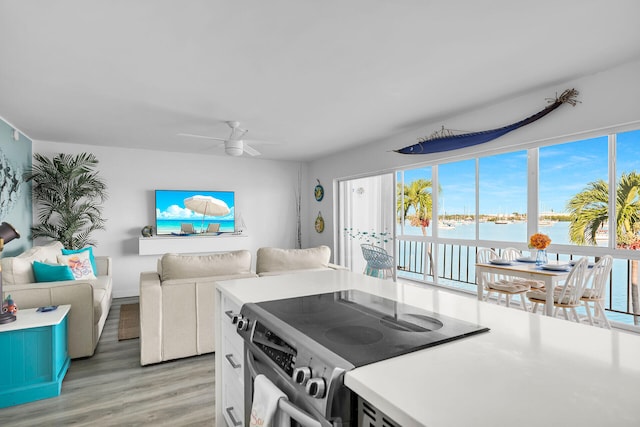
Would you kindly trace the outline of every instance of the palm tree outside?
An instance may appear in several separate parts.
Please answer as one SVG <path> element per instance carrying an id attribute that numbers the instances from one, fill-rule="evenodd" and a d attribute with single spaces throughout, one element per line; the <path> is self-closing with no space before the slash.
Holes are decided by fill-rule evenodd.
<path id="1" fill-rule="evenodd" d="M 432 194 L 432 181 L 425 179 L 417 179 L 408 184 L 397 184 L 397 205 L 398 221 L 409 220 L 411 225 L 416 227 L 420 226 L 423 236 L 427 236 L 427 228 L 430 224 L 432 217 L 432 207 L 433 203 Z M 430 243 L 426 242 L 427 254 L 429 258 L 430 274 L 433 275 L 433 269 L 434 261 Z M 412 208 L 414 213 L 408 214 Z"/>
<path id="2" fill-rule="evenodd" d="M 426 229 L 430 224 L 432 216 L 432 181 L 425 179 L 417 179 L 406 185 L 398 184 L 397 210 L 400 220 L 405 219 L 409 219 L 412 226 L 420 226 L 422 231 L 423 237 L 427 235 Z M 412 207 L 415 214 L 409 215 L 408 213 Z"/>
<path id="3" fill-rule="evenodd" d="M 609 188 L 608 182 L 601 180 L 589 183 L 587 187 L 568 201 L 567 205 L 570 215 L 569 237 L 572 242 L 581 245 L 596 245 L 597 232 L 608 224 L 609 214 L 608 210 Z M 640 250 L 640 238 L 638 234 L 640 230 L 640 175 L 636 171 L 622 174 L 616 186 L 616 244 L 618 248 L 631 249 Z M 631 260 L 631 289 L 632 309 L 634 313 L 634 324 L 638 326 L 638 317 L 640 310 L 637 275 L 638 271 L 638 260 Z"/>

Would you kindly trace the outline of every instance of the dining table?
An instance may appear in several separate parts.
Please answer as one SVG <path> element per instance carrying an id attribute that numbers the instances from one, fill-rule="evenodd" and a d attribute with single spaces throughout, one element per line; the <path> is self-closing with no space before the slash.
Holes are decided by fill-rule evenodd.
<path id="1" fill-rule="evenodd" d="M 488 263 L 475 263 L 475 269 L 478 300 L 483 300 L 484 287 L 482 283 L 482 273 L 495 274 L 539 281 L 543 281 L 546 297 L 545 310 L 545 314 L 549 316 L 553 316 L 554 302 L 554 290 L 557 284 L 565 280 L 570 272 L 570 263 L 559 261 L 551 261 L 541 266 L 531 262 L 515 261 L 499 261 Z"/>

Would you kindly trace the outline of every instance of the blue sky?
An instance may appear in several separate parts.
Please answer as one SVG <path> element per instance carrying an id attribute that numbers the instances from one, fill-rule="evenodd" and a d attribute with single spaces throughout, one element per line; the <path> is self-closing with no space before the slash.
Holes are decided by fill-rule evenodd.
<path id="1" fill-rule="evenodd" d="M 601 179 L 607 181 L 608 173 L 608 151 L 607 136 L 540 148 L 539 163 L 540 169 L 539 186 L 540 212 L 564 212 L 567 201 L 575 194 L 586 188 L 589 183 Z M 515 212 L 525 213 L 527 201 L 527 151 L 519 151 L 480 159 L 480 213 L 485 214 L 509 214 Z M 439 177 L 441 189 L 440 213 L 455 214 L 473 213 L 475 206 L 475 159 L 439 165 Z M 616 159 L 617 177 L 623 172 L 640 171 L 640 130 L 617 134 L 617 154 Z M 405 184 L 420 178 L 431 179 L 431 168 L 427 167 L 405 171 Z"/>

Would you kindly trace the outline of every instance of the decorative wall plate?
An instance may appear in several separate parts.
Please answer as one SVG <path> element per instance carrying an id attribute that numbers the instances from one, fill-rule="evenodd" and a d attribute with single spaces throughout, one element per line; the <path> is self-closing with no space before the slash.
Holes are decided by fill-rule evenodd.
<path id="1" fill-rule="evenodd" d="M 324 219 L 323 220 L 320 210 L 315 221 L 315 229 L 317 233 L 322 233 L 324 230 L 325 226 Z"/>
<path id="2" fill-rule="evenodd" d="M 315 198 L 318 202 L 322 200 L 324 196 L 324 189 L 319 180 L 317 180 L 318 184 L 315 186 L 314 193 Z"/>

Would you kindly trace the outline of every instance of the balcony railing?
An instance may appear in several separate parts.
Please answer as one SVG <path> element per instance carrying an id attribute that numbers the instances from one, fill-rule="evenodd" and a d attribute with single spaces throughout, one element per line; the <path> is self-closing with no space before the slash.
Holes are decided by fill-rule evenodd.
<path id="1" fill-rule="evenodd" d="M 398 277 L 420 282 L 453 288 L 473 293 L 477 293 L 477 286 L 475 280 L 475 269 L 477 246 L 448 243 L 436 243 L 417 239 L 408 239 L 398 238 L 396 250 Z M 633 262 L 640 262 L 624 258 L 614 258 L 614 263 L 608 282 L 605 303 L 605 308 L 609 320 L 622 323 L 639 325 L 640 321 L 640 313 L 634 315 L 632 299 L 632 282 Z M 578 256 L 568 253 L 548 253 L 549 259 L 562 260 L 568 261 Z M 501 248 L 493 248 L 500 252 Z"/>

